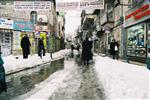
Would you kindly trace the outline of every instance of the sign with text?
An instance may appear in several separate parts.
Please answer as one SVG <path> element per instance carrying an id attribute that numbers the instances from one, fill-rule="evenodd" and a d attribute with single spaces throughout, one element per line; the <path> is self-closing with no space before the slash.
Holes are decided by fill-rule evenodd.
<path id="1" fill-rule="evenodd" d="M 34 30 L 34 24 L 32 22 L 28 21 L 14 21 L 14 30 L 28 31 L 29 31 L 33 32 Z"/>
<path id="2" fill-rule="evenodd" d="M 23 11 L 21 10 L 26 11 L 24 10 L 33 11 L 47 11 L 51 9 L 51 2 L 49 1 L 15 1 L 14 4 L 14 10 L 17 11 Z"/>
<path id="3" fill-rule="evenodd" d="M 0 18 L 0 28 L 9 29 L 13 29 L 13 20 L 11 20 Z"/>
<path id="4" fill-rule="evenodd" d="M 61 1 L 56 3 L 56 10 L 59 11 L 74 10 L 84 10 L 91 9 L 89 10 L 100 9 L 104 9 L 104 0 L 82 0 L 84 1 L 80 0 L 82 1 L 74 1 L 70 2 L 72 1 L 69 2 L 65 1 L 61 2 Z"/>

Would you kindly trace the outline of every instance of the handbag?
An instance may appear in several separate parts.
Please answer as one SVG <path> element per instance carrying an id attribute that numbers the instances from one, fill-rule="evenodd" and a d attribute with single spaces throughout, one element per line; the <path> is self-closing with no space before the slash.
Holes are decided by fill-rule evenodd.
<path id="1" fill-rule="evenodd" d="M 115 47 L 115 51 L 118 51 L 118 48 L 116 44 Z"/>

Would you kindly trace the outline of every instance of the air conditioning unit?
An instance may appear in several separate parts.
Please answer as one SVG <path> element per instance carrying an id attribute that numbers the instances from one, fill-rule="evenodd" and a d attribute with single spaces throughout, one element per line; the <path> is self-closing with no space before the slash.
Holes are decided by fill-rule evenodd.
<path id="1" fill-rule="evenodd" d="M 48 21 L 48 19 L 46 15 L 38 15 L 37 18 L 38 20 L 37 21 L 41 23 L 47 23 Z"/>

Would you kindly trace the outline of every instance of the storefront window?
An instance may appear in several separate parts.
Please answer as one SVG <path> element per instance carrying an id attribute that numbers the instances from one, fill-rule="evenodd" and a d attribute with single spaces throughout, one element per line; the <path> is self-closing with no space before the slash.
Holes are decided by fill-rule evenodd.
<path id="1" fill-rule="evenodd" d="M 148 54 L 150 54 L 150 21 L 148 24 L 148 33 L 147 38 L 147 42 Z"/>
<path id="2" fill-rule="evenodd" d="M 138 25 L 137 25 L 127 29 L 128 36 L 127 40 L 128 39 L 127 47 L 128 51 L 127 50 L 127 55 L 133 56 L 146 57 L 146 42 L 145 44 L 146 40 L 146 25 L 144 24 L 140 24 Z"/>

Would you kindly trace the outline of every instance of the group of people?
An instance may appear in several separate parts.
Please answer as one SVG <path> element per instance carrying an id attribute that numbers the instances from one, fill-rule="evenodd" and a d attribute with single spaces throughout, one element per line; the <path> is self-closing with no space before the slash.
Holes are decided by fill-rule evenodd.
<path id="1" fill-rule="evenodd" d="M 90 60 L 92 60 L 93 56 L 92 49 L 92 42 L 90 38 L 91 37 L 86 37 L 86 38 L 82 43 L 82 50 L 81 59 L 84 64 L 84 65 L 88 65 Z M 72 42 L 71 47 L 72 54 L 74 49 L 76 49 L 79 53 L 80 49 L 80 43 L 77 43 L 75 46 Z"/>
<path id="2" fill-rule="evenodd" d="M 80 48 L 80 44 L 78 42 L 75 46 L 72 42 L 71 47 L 72 53 L 75 48 L 79 53 Z"/>
<path id="3" fill-rule="evenodd" d="M 29 38 L 27 34 L 25 34 L 21 40 L 21 46 L 23 54 L 23 59 L 27 59 L 29 54 L 30 54 L 30 46 L 31 46 Z M 44 42 L 44 38 L 42 37 L 43 38 L 39 38 L 38 41 L 38 56 L 42 57 L 41 56 L 41 52 L 43 49 L 43 56 L 45 56 L 45 51 Z"/>
<path id="4" fill-rule="evenodd" d="M 91 37 L 86 37 L 86 38 L 82 43 L 82 52 L 81 56 L 82 62 L 86 65 L 88 65 L 90 60 L 94 59 L 93 58 L 92 45 L 93 43 L 91 39 L 89 38 Z M 118 59 L 119 57 L 119 46 L 118 42 L 114 39 L 113 39 L 109 46 L 109 50 L 110 56 L 114 59 Z M 73 44 L 72 43 L 71 46 L 72 52 L 74 48 Z"/>

